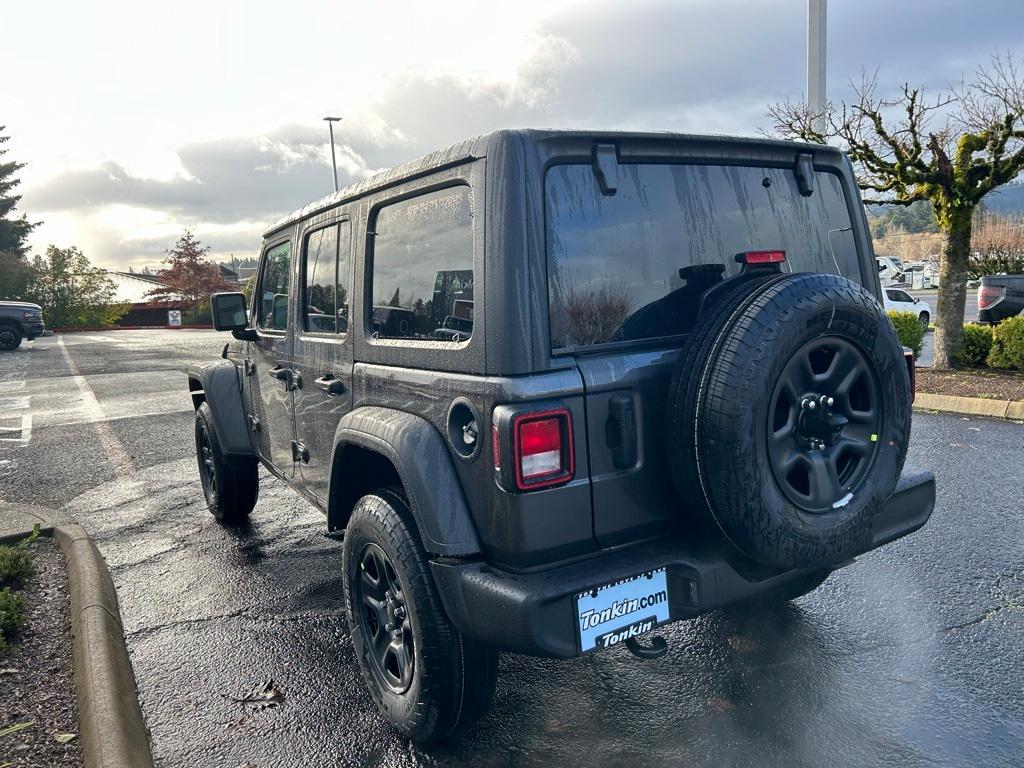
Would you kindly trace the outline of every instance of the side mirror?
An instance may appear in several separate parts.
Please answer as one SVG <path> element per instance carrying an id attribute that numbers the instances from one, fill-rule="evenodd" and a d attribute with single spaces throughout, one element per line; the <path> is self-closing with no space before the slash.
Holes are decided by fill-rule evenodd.
<path id="1" fill-rule="evenodd" d="M 211 294 L 211 311 L 214 328 L 218 331 L 232 331 L 236 338 L 247 339 L 252 332 L 248 329 L 247 306 L 245 295 L 240 292 L 226 292 Z"/>

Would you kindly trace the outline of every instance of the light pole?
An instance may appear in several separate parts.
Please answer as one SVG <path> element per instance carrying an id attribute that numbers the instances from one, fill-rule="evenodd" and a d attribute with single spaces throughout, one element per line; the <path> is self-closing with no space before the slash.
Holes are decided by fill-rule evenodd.
<path id="1" fill-rule="evenodd" d="M 807 103 L 813 118 L 813 126 L 820 134 L 825 132 L 826 75 L 827 0 L 808 0 L 807 25 Z"/>
<path id="2" fill-rule="evenodd" d="M 340 117 L 328 116 L 323 118 L 323 120 L 328 122 L 329 128 L 330 142 L 334 185 L 334 189 L 336 192 L 339 190 L 336 161 L 334 137 L 333 132 L 333 126 L 334 122 L 339 122 L 343 119 Z"/>

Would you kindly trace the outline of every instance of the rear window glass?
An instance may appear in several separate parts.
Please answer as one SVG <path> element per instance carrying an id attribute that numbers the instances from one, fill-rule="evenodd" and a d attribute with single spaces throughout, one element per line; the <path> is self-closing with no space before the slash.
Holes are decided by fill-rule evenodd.
<path id="1" fill-rule="evenodd" d="M 809 198 L 800 195 L 794 174 L 788 169 L 750 167 L 656 164 L 619 164 L 616 194 L 603 196 L 590 165 L 558 165 L 548 170 L 545 181 L 547 258 L 549 273 L 549 309 L 553 349 L 676 335 L 693 329 L 699 296 L 711 285 L 740 271 L 735 254 L 753 250 L 786 250 L 784 270 L 835 273 L 861 283 L 859 263 L 848 211 L 838 175 L 817 172 L 815 190 Z"/>
<path id="2" fill-rule="evenodd" d="M 372 328 L 374 337 L 458 342 L 468 340 L 473 330 L 474 295 L 472 220 L 472 196 L 469 186 L 457 186 L 427 193 L 381 208 L 375 220 L 371 283 L 373 303 Z"/>

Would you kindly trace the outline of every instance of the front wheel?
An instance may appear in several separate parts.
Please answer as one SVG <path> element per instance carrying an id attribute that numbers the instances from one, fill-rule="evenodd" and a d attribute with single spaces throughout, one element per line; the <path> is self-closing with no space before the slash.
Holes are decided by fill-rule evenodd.
<path id="1" fill-rule="evenodd" d="M 393 726 L 416 743 L 436 741 L 483 716 L 491 704 L 497 679 L 497 652 L 462 635 L 448 620 L 430 572 L 428 562 L 404 496 L 396 490 L 382 490 L 359 499 L 344 533 L 343 570 L 348 621 L 358 664 L 377 708 Z"/>
<path id="2" fill-rule="evenodd" d="M 217 435 L 211 409 L 207 403 L 202 402 L 196 412 L 195 423 L 195 435 L 198 466 L 205 498 L 211 512 L 218 521 L 225 525 L 236 526 L 246 522 L 257 501 L 258 493 L 258 462 L 254 457 L 225 455 Z"/>
<path id="3" fill-rule="evenodd" d="M 0 325 L 0 351 L 12 351 L 17 349 L 21 344 L 23 337 L 18 329 L 9 325 Z"/>

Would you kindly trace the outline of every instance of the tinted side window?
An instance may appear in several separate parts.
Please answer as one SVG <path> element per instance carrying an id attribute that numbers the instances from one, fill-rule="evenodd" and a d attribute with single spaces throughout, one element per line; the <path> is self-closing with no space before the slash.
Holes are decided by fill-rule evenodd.
<path id="1" fill-rule="evenodd" d="M 277 245 L 265 253 L 260 284 L 259 310 L 257 320 L 258 328 L 283 331 L 287 329 L 289 287 L 291 271 L 291 242 L 287 242 Z"/>
<path id="2" fill-rule="evenodd" d="M 304 253 L 305 295 L 304 317 L 305 329 L 312 332 L 333 333 L 337 331 L 337 307 L 336 278 L 338 247 L 338 229 L 336 224 L 313 231 L 307 235 Z"/>
<path id="3" fill-rule="evenodd" d="M 472 219 L 472 193 L 468 186 L 458 186 L 428 193 L 383 207 L 376 216 L 370 288 L 373 306 L 372 327 L 375 336 L 381 338 L 426 339 L 457 342 L 466 340 L 472 334 L 474 298 Z"/>
<path id="4" fill-rule="evenodd" d="M 689 332 L 695 322 L 699 296 L 711 285 L 740 271 L 734 256 L 741 251 L 779 249 L 787 251 L 786 270 L 837 273 L 861 282 L 860 263 L 852 233 L 851 220 L 838 176 L 824 172 L 816 173 L 816 189 L 812 197 L 801 196 L 792 170 L 774 168 L 655 164 L 620 164 L 617 193 L 603 196 L 590 165 L 556 165 L 546 173 L 545 190 L 550 323 L 552 348 L 559 348 L 660 337 Z"/>

